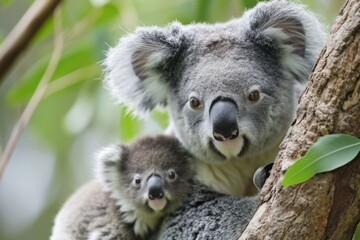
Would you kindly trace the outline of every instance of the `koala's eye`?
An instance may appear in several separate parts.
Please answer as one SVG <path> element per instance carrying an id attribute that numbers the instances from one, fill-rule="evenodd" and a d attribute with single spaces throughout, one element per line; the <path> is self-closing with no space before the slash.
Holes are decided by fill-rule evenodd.
<path id="1" fill-rule="evenodd" d="M 257 102 L 260 98 L 260 94 L 258 90 L 255 90 L 253 91 L 249 94 L 248 99 L 252 102 Z"/>
<path id="2" fill-rule="evenodd" d="M 171 180 L 175 180 L 176 178 L 176 174 L 174 170 L 169 170 L 168 173 L 168 178 Z"/>
<path id="3" fill-rule="evenodd" d="M 139 175 L 135 175 L 134 179 L 133 180 L 134 185 L 137 186 L 141 184 L 141 177 Z"/>
<path id="4" fill-rule="evenodd" d="M 195 97 L 190 97 L 189 103 L 191 108 L 195 109 L 199 107 L 200 107 L 200 100 Z"/>

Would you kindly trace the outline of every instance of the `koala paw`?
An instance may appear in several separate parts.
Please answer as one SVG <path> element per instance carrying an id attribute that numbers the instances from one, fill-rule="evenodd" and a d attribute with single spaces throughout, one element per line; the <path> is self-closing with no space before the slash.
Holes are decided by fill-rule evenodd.
<path id="1" fill-rule="evenodd" d="M 265 183 L 265 182 L 270 175 L 270 172 L 273 166 L 273 163 L 271 163 L 257 169 L 254 174 L 253 178 L 253 182 L 260 191 L 261 189 Z"/>

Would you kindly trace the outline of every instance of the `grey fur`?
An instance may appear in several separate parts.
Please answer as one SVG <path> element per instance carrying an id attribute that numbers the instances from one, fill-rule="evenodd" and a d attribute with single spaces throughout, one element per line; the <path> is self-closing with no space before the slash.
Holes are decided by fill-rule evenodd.
<path id="1" fill-rule="evenodd" d="M 230 196 L 214 192 L 205 186 L 195 182 L 191 186 L 188 198 L 181 209 L 177 211 L 164 221 L 161 233 L 158 239 L 174 240 L 183 239 L 189 240 L 196 239 L 200 240 L 209 239 L 237 239 L 242 233 L 248 224 L 255 212 L 259 203 L 258 195 L 251 197 Z"/>
<path id="2" fill-rule="evenodd" d="M 105 84 L 119 101 L 128 105 L 138 114 L 143 114 L 158 106 L 168 106 L 171 117 L 171 131 L 196 158 L 196 174 L 199 181 L 217 191 L 229 194 L 248 194 L 252 175 L 256 168 L 273 160 L 278 150 L 278 146 L 286 132 L 293 118 L 297 103 L 297 99 L 306 81 L 325 40 L 325 36 L 322 26 L 316 18 L 300 4 L 282 0 L 260 3 L 255 8 L 248 11 L 241 18 L 218 24 L 193 24 L 185 26 L 175 22 L 166 27 L 140 27 L 133 33 L 121 38 L 118 45 L 110 49 L 104 62 L 105 68 Z M 237 106 L 237 123 L 240 132 L 237 139 L 221 142 L 214 139 L 209 111 L 212 103 L 218 99 L 231 99 Z M 249 101 L 248 97 L 252 91 L 260 91 L 260 99 L 256 102 Z M 192 109 L 189 104 L 190 97 L 197 97 L 201 103 L 198 108 Z"/>
<path id="3" fill-rule="evenodd" d="M 189 180 L 193 175 L 192 165 L 188 160 L 190 156 L 182 147 L 180 143 L 173 137 L 159 136 L 143 138 L 127 146 L 123 145 L 111 145 L 98 152 L 96 159 L 96 180 L 92 181 L 81 188 L 67 201 L 56 217 L 55 224 L 51 240 L 116 240 L 147 239 L 157 231 L 162 220 L 170 213 L 175 211 L 187 197 Z M 161 178 L 164 197 L 160 200 L 166 199 L 166 205 L 160 210 L 153 210 L 147 190 L 148 180 L 155 175 Z M 176 174 L 174 179 L 168 178 L 169 170 Z M 142 181 L 136 185 L 134 179 L 138 177 Z"/>
<path id="4" fill-rule="evenodd" d="M 179 210 L 171 214 L 168 218 L 163 221 L 163 225 L 159 235 L 158 239 L 174 240 L 181 239 L 191 240 L 220 239 L 230 240 L 239 238 L 252 218 L 259 204 L 259 196 L 257 195 L 250 197 L 230 196 L 214 192 L 213 190 L 194 180 L 188 192 L 188 198 Z M 272 163 L 256 170 L 253 177 L 254 183 L 259 191 L 269 176 L 272 168 Z"/>
<path id="5" fill-rule="evenodd" d="M 175 138 L 164 137 L 142 139 L 129 146 L 111 145 L 105 148 L 97 154 L 96 171 L 97 178 L 80 188 L 65 204 L 57 216 L 51 240 L 108 240 L 159 239 L 233 239 L 241 234 L 254 214 L 259 202 L 258 196 L 248 197 L 230 196 L 218 193 L 191 178 L 193 174 L 189 160 L 190 156 Z M 165 193 L 170 202 L 166 208 L 157 214 L 148 209 L 139 197 L 139 191 L 135 191 L 132 185 L 134 173 L 141 173 L 146 179 L 148 174 L 154 172 L 165 178 L 168 169 L 174 170 L 178 175 L 177 181 L 171 184 L 165 185 L 164 189 L 169 192 Z M 259 180 L 254 182 L 260 190 L 269 174 L 272 166 L 259 168 L 253 178 Z M 135 228 L 139 220 L 143 221 L 140 235 Z M 147 217 L 152 226 L 146 226 L 143 217 Z M 159 226 L 160 222 L 164 222 L 161 228 Z"/>

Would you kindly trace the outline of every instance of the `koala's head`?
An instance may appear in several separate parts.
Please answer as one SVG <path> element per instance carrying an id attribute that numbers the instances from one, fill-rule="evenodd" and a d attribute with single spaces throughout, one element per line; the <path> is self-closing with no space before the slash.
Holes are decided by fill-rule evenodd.
<path id="1" fill-rule="evenodd" d="M 196 24 L 184 26 L 176 22 L 164 28 L 150 27 L 138 28 L 134 33 L 121 38 L 119 44 L 110 50 L 104 63 L 106 68 L 105 79 L 107 86 L 120 101 L 131 107 L 139 114 L 152 110 L 156 106 L 168 106 L 176 136 L 193 155 L 205 161 L 218 163 L 233 158 L 239 158 L 264 151 L 277 145 L 290 125 L 296 106 L 296 94 L 306 81 L 324 42 L 324 35 L 320 23 L 301 6 L 283 1 L 273 1 L 268 3 L 260 3 L 253 9 L 245 13 L 242 18 L 216 25 Z"/>
<path id="2" fill-rule="evenodd" d="M 176 138 L 172 137 L 159 136 L 157 137 L 149 137 L 141 139 L 129 145 L 111 145 L 101 150 L 96 157 L 96 174 L 105 187 L 105 190 L 111 192 L 113 198 L 118 201 L 121 211 L 127 212 L 136 209 L 140 209 L 146 212 L 159 212 L 166 213 L 175 210 L 182 202 L 187 194 L 188 181 L 192 176 L 192 168 L 190 163 L 188 154 L 181 145 Z"/>

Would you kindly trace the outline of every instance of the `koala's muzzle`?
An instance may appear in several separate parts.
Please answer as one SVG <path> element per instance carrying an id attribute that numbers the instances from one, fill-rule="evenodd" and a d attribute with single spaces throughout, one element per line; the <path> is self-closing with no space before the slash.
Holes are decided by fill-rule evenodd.
<path id="1" fill-rule="evenodd" d="M 234 139 L 239 135 L 239 132 L 237 120 L 238 110 L 236 104 L 232 100 L 228 99 L 218 99 L 220 100 L 215 100 L 212 104 L 210 108 L 210 120 L 212 125 L 213 135 L 216 141 L 224 141 Z"/>
<path id="2" fill-rule="evenodd" d="M 164 194 L 163 189 L 163 185 L 161 177 L 157 175 L 152 175 L 148 178 L 147 182 L 148 196 L 150 200 L 163 198 Z"/>

